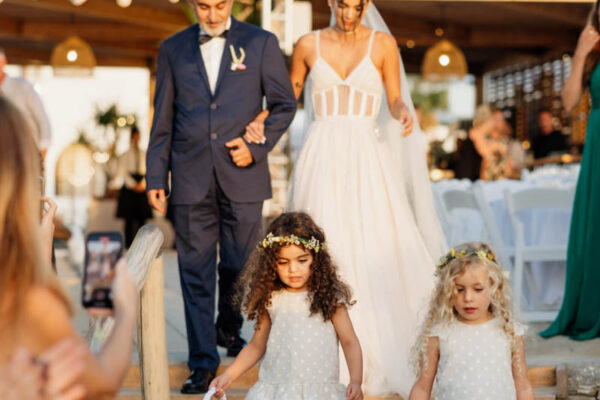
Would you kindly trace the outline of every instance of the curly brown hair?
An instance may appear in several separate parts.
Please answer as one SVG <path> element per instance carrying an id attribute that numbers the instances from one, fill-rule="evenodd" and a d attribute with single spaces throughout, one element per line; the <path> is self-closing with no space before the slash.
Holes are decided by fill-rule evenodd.
<path id="1" fill-rule="evenodd" d="M 238 288 L 234 303 L 241 306 L 242 310 L 247 316 L 249 320 L 255 320 L 267 315 L 267 308 L 270 304 L 272 293 L 285 288 L 285 284 L 281 281 L 277 273 L 277 260 L 280 248 L 290 245 L 275 243 L 269 247 L 258 246 L 251 255 L 248 262 L 238 280 Z M 338 274 L 336 266 L 326 248 L 322 248 L 317 251 L 306 249 L 312 253 L 311 273 L 308 283 L 308 298 L 310 302 L 310 310 L 311 316 L 320 313 L 326 322 L 332 318 L 338 307 L 343 306 L 347 307 L 353 304 L 351 300 L 352 296 L 350 287 L 342 281 Z M 288 212 L 280 215 L 269 226 L 268 231 L 275 236 L 288 236 L 292 235 L 309 240 L 313 237 L 321 243 L 325 243 L 325 235 L 322 229 L 316 225 L 310 216 L 303 212 Z"/>

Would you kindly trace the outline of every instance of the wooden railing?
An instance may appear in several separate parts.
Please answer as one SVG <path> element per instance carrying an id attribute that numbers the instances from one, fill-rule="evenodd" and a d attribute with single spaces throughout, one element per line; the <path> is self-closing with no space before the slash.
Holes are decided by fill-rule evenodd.
<path id="1" fill-rule="evenodd" d="M 170 398 L 170 391 L 166 340 L 164 298 L 164 272 L 163 259 L 160 251 L 164 238 L 159 228 L 154 225 L 149 224 L 142 227 L 138 232 L 126 256 L 129 271 L 140 292 L 137 338 L 142 396 L 143 400 L 165 400 Z M 93 320 L 92 327 L 93 336 L 91 340 L 92 349 L 99 349 L 106 338 L 110 335 L 114 322 L 111 318 Z"/>

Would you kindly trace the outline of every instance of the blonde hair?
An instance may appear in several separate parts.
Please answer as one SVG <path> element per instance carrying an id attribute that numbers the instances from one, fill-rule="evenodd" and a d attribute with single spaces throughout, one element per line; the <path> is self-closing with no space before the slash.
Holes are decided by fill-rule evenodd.
<path id="1" fill-rule="evenodd" d="M 412 366 L 419 377 L 428 366 L 427 350 L 432 327 L 436 325 L 447 325 L 456 319 L 457 312 L 454 307 L 454 302 L 456 291 L 455 280 L 464 273 L 468 267 L 481 267 L 485 269 L 491 282 L 490 291 L 490 306 L 489 310 L 493 316 L 501 318 L 504 331 L 508 334 L 511 344 L 511 352 L 514 358 L 517 348 L 512 311 L 511 292 L 508 282 L 500 265 L 496 262 L 487 257 L 483 257 L 475 252 L 470 252 L 465 255 L 456 258 L 446 256 L 451 260 L 444 264 L 436 270 L 437 282 L 430 301 L 428 313 L 418 338 L 413 348 Z M 492 247 L 484 243 L 466 243 L 455 248 L 458 253 L 463 250 L 482 250 L 496 260 L 496 255 Z"/>
<path id="2" fill-rule="evenodd" d="M 23 306 L 26 291 L 35 285 L 47 286 L 62 299 L 68 307 L 70 303 L 61 289 L 57 279 L 51 269 L 42 249 L 39 221 L 40 199 L 39 183 L 40 170 L 40 157 L 33 137 L 23 116 L 9 100 L 0 95 L 0 170 L 0 305 L 6 307 L 10 318 L 20 316 Z"/>
<path id="3" fill-rule="evenodd" d="M 493 114 L 492 110 L 490 106 L 486 104 L 481 104 L 483 105 L 479 105 L 476 109 L 475 114 L 473 121 L 473 127 L 478 127 L 484 124 L 484 123 L 492 118 Z"/>

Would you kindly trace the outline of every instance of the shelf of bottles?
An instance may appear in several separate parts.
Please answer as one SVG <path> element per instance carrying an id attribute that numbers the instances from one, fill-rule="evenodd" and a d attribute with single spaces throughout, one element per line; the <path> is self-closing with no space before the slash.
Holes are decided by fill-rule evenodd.
<path id="1" fill-rule="evenodd" d="M 570 114 L 562 107 L 561 94 L 564 83 L 570 74 L 571 64 L 571 57 L 565 54 L 561 58 L 549 60 L 538 64 L 521 64 L 486 73 L 483 78 L 483 94 L 484 102 L 502 110 L 507 120 L 513 128 L 515 137 L 520 140 L 530 142 L 538 128 L 538 113 L 543 109 L 550 110 L 554 117 L 556 127 L 569 136 L 572 144 L 576 145 L 584 143 L 587 115 L 589 108 L 589 95 L 584 96 L 576 109 Z"/>

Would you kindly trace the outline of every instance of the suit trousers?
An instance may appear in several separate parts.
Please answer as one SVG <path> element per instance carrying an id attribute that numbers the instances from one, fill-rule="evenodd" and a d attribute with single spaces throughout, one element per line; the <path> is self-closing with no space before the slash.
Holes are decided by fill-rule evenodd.
<path id="1" fill-rule="evenodd" d="M 244 203 L 231 201 L 220 187 L 217 176 L 213 170 L 213 177 L 208 194 L 199 203 L 191 205 L 174 205 L 173 209 L 180 278 L 184 302 L 189 354 L 188 365 L 190 369 L 204 368 L 215 372 L 220 362 L 216 343 L 215 308 L 216 277 L 218 268 L 219 282 L 219 297 L 217 327 L 233 334 L 238 333 L 243 321 L 239 311 L 231 303 L 231 298 L 234 293 L 236 280 L 248 257 L 258 242 L 262 226 L 262 201 Z M 217 243 L 219 254 L 219 262 L 217 267 Z"/>

